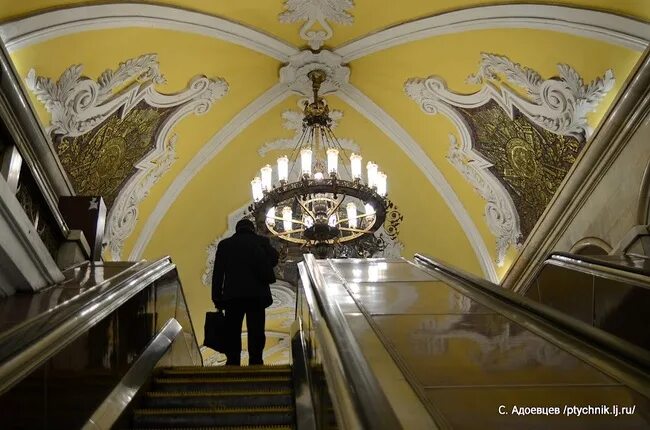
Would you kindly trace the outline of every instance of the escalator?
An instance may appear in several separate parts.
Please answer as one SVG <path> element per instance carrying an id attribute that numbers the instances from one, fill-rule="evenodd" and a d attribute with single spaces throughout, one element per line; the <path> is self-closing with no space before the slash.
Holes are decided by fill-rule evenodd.
<path id="1" fill-rule="evenodd" d="M 168 258 L 148 263 L 88 263 L 67 271 L 68 282 L 29 299 L 16 297 L 13 303 L 1 302 L 2 315 L 15 315 L 14 321 L 2 321 L 6 329 L 0 336 L 0 427 L 10 429 L 156 429 L 160 428 L 279 429 L 533 429 L 551 428 L 584 429 L 634 429 L 650 427 L 650 358 L 647 351 L 598 327 L 419 254 L 413 262 L 403 259 L 318 260 L 307 254 L 299 265 L 300 282 L 296 304 L 296 318 L 291 329 L 291 366 L 205 367 L 175 267 Z M 28 300 L 30 311 L 15 317 L 20 300 Z"/>
<path id="2" fill-rule="evenodd" d="M 532 282 L 517 292 L 530 299 L 550 307 L 644 349 L 650 351 L 650 331 L 642 329 L 650 325 L 650 315 L 647 311 L 650 307 L 650 258 L 635 255 L 586 256 L 557 252 L 550 255 L 539 268 Z"/>

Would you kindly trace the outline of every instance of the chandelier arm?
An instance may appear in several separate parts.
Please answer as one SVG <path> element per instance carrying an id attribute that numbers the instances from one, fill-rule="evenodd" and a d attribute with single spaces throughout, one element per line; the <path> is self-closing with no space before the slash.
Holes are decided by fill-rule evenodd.
<path id="1" fill-rule="evenodd" d="M 368 229 L 362 229 L 347 227 L 339 227 L 339 230 L 343 231 L 347 231 L 355 233 L 359 233 L 363 234 L 368 233 L 371 231 Z"/>
<path id="2" fill-rule="evenodd" d="M 310 216 L 314 221 L 316 217 L 314 213 L 308 208 L 296 197 L 296 200 L 301 207 L 302 207 L 304 211 L 306 211 L 309 216 Z M 301 223 L 304 225 L 304 224 L 302 221 Z"/>

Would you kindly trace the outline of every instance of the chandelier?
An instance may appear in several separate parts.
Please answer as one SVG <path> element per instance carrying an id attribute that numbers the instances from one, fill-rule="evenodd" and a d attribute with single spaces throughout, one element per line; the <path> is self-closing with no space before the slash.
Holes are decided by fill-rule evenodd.
<path id="1" fill-rule="evenodd" d="M 259 231 L 274 237 L 288 245 L 308 249 L 320 257 L 370 257 L 383 250 L 386 244 L 382 234 L 374 234 L 383 226 L 383 231 L 390 239 L 395 239 L 402 216 L 394 205 L 387 197 L 387 175 L 379 170 L 378 165 L 370 161 L 366 165 L 365 183 L 362 177 L 362 156 L 354 153 L 348 154 L 332 131 L 332 121 L 327 103 L 318 93 L 327 75 L 321 70 L 314 70 L 307 74 L 312 83 L 313 101 L 305 102 L 302 130 L 290 155 L 278 158 L 276 171 L 268 164 L 260 169 L 260 175 L 251 180 L 253 203 L 249 209 Z"/>

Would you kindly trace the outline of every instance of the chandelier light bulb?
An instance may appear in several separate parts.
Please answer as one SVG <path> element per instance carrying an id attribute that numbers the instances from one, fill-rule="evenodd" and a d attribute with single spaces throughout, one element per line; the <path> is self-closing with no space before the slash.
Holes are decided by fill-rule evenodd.
<path id="1" fill-rule="evenodd" d="M 308 215 L 304 214 L 306 215 L 303 215 L 303 222 L 306 228 L 309 228 L 313 226 L 314 225 L 314 221 L 312 217 Z"/>
<path id="2" fill-rule="evenodd" d="M 348 226 L 351 228 L 357 228 L 357 208 L 355 203 L 351 202 L 350 202 L 346 204 L 346 209 L 348 221 Z"/>
<path id="3" fill-rule="evenodd" d="M 387 190 L 387 176 L 386 174 L 382 172 L 378 172 L 377 174 L 376 181 L 377 193 L 382 197 L 386 196 Z"/>
<path id="4" fill-rule="evenodd" d="M 311 176 L 312 156 L 312 150 L 310 149 L 303 149 L 300 151 L 301 159 L 301 166 L 302 170 L 301 170 L 303 175 Z"/>
<path id="5" fill-rule="evenodd" d="M 292 209 L 288 206 L 286 206 L 282 209 L 282 213 L 284 232 L 292 230 L 293 226 L 292 221 Z"/>
<path id="6" fill-rule="evenodd" d="M 352 153 L 350 157 L 351 169 L 351 173 L 353 180 L 356 180 L 361 179 L 362 173 L 362 156 L 357 154 Z"/>
<path id="7" fill-rule="evenodd" d="M 369 203 L 366 203 L 364 206 L 365 214 L 368 215 L 373 215 L 375 214 L 375 210 L 373 206 Z"/>
<path id="8" fill-rule="evenodd" d="M 327 153 L 328 174 L 335 174 L 335 176 L 338 172 L 338 158 L 339 152 L 337 149 L 331 148 L 326 151 Z"/>
<path id="9" fill-rule="evenodd" d="M 268 164 L 261 168 L 261 177 L 262 187 L 263 191 L 270 191 L 272 188 L 272 170 L 271 166 Z"/>
<path id="10" fill-rule="evenodd" d="M 378 165 L 370 161 L 367 164 L 367 184 L 369 188 L 377 187 L 377 182 L 376 184 L 378 169 Z"/>
<path id="11" fill-rule="evenodd" d="M 280 182 L 287 182 L 288 180 L 288 163 L 289 161 L 287 156 L 282 156 L 277 159 L 277 166 L 278 178 Z"/>
<path id="12" fill-rule="evenodd" d="M 267 214 L 266 221 L 268 225 L 275 226 L 275 221 L 276 211 L 275 207 L 271 207 L 267 212 Z"/>
<path id="13" fill-rule="evenodd" d="M 338 221 L 337 217 L 338 218 L 336 214 L 333 214 L 329 217 L 328 221 L 328 225 L 331 227 L 336 227 Z"/>
<path id="14" fill-rule="evenodd" d="M 263 197 L 262 184 L 260 177 L 255 177 L 251 182 L 253 200 L 256 202 L 260 201 Z"/>

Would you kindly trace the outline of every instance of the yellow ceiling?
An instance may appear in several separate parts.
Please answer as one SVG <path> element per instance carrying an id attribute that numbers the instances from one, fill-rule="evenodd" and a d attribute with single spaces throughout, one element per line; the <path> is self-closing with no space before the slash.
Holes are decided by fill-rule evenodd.
<path id="1" fill-rule="evenodd" d="M 280 155 L 277 151 L 260 158 L 257 151 L 264 143 L 293 135 L 282 127 L 281 112 L 296 109 L 297 96 L 280 97 L 277 103 L 248 126 L 242 128 L 201 171 L 183 172 L 198 152 L 243 109 L 276 84 L 281 62 L 245 47 L 207 36 L 156 28 L 129 27 L 75 32 L 26 46 L 11 52 L 19 74 L 24 78 L 32 67 L 39 75 L 56 79 L 72 64 L 83 64 L 83 74 L 95 80 L 106 69 L 115 69 L 120 62 L 149 53 L 156 53 L 167 83 L 155 87 L 162 93 L 180 92 L 195 75 L 226 79 L 230 91 L 203 116 L 188 115 L 172 130 L 177 136 L 177 161 L 150 190 L 140 205 L 137 226 L 125 242 L 122 257 L 127 258 L 173 182 L 181 175 L 194 175 L 166 211 L 141 256 L 148 259 L 169 253 L 179 267 L 189 304 L 198 322 L 209 303 L 200 279 L 205 267 L 207 246 L 227 230 L 227 216 L 249 201 L 250 181 L 258 168 Z M 458 137 L 458 129 L 443 115 L 426 115 L 404 92 L 404 81 L 416 77 L 441 76 L 453 92 L 469 94 L 481 88 L 464 80 L 478 69 L 481 52 L 499 54 L 539 72 L 545 80 L 558 75 L 557 64 L 569 63 L 587 83 L 611 68 L 616 83 L 595 112 L 588 115 L 589 124 L 596 128 L 641 55 L 640 51 L 603 41 L 557 31 L 516 28 L 493 28 L 430 37 L 385 49 L 350 61 L 351 83 L 393 118 L 402 129 L 410 135 L 441 174 L 463 207 L 480 238 L 472 238 L 463 227 L 460 214 L 454 212 L 401 146 L 406 142 L 394 141 L 366 116 L 337 96 L 327 96 L 330 106 L 345 113 L 335 133 L 360 145 L 364 159 L 378 162 L 389 175 L 389 194 L 405 217 L 400 232 L 406 258 L 423 251 L 471 272 L 486 276 L 471 241 L 481 241 L 493 263 L 496 257 L 495 237 L 485 221 L 485 201 L 447 159 L 450 133 Z M 492 2 L 476 0 L 402 1 L 397 7 L 392 1 L 358 0 L 348 12 L 354 16 L 353 26 L 332 25 L 334 35 L 324 46 L 339 46 L 386 27 L 449 11 L 494 4 L 531 3 L 510 1 Z M 250 0 L 228 1 L 181 0 L 144 3 L 176 6 L 232 20 L 286 41 L 300 49 L 307 43 L 298 35 L 302 23 L 281 24 L 276 17 L 284 10 L 282 0 Z M 107 2 L 36 0 L 25 2 L 0 0 L 0 20 L 8 24 L 17 18 L 63 7 L 70 7 Z M 542 3 L 574 6 L 626 15 L 647 22 L 650 17 L 649 1 L 572 0 Z M 493 268 L 501 278 L 517 254 L 515 247 L 509 248 L 504 266 Z M 40 102 L 32 98 L 41 121 L 48 126 L 50 118 Z"/>

